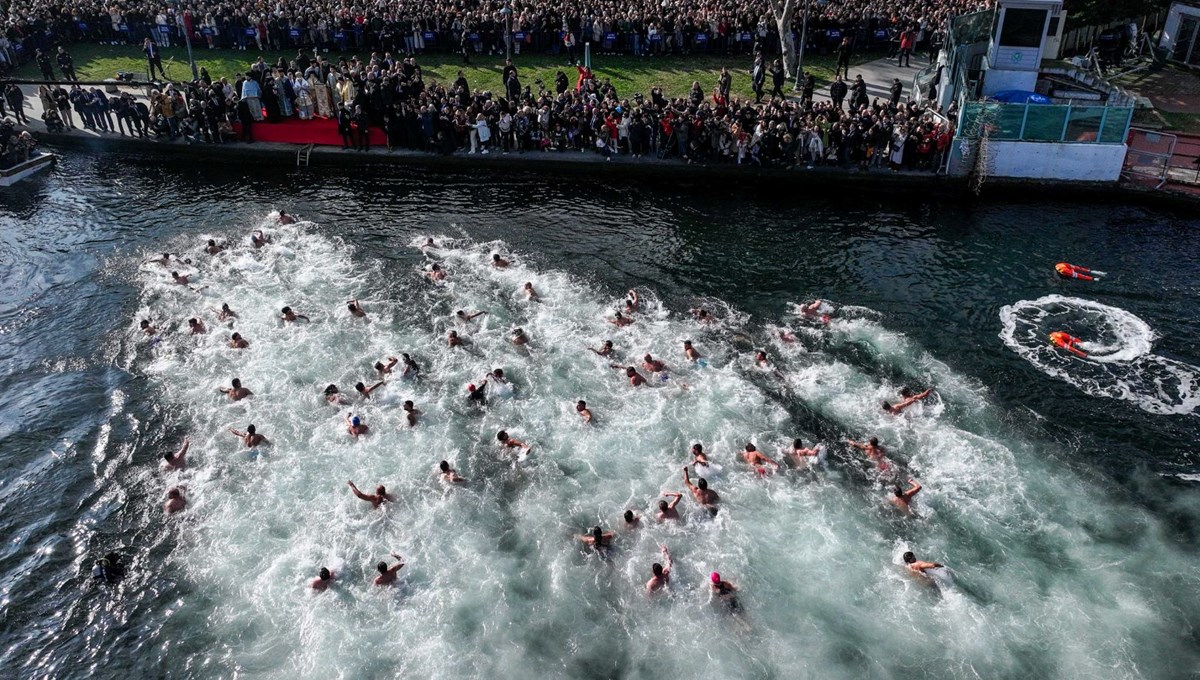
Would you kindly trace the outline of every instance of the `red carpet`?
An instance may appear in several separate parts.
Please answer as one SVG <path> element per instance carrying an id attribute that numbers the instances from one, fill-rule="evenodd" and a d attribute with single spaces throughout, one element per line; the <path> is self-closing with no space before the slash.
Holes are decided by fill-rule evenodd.
<path id="1" fill-rule="evenodd" d="M 343 141 L 337 129 L 337 122 L 333 119 L 322 119 L 316 118 L 306 122 L 292 116 L 278 123 L 261 122 L 253 123 L 252 134 L 255 141 L 300 144 L 311 143 L 321 145 L 341 146 Z M 370 142 L 372 146 L 386 146 L 386 136 L 381 128 L 374 127 L 370 129 Z M 234 127 L 240 136 L 240 124 L 234 123 Z"/>

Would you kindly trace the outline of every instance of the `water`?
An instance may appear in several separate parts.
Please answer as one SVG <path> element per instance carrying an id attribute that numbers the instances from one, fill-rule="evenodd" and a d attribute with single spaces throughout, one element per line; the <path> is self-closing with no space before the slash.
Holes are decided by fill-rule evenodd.
<path id="1" fill-rule="evenodd" d="M 654 677 L 708 673 L 716 677 L 1185 677 L 1198 666 L 1197 461 L 1193 373 L 1199 364 L 1196 220 L 1145 209 L 1060 203 L 961 205 L 856 197 L 778 202 L 762 196 L 631 186 L 583 187 L 526 176 L 503 180 L 372 171 L 359 176 L 263 174 L 255 178 L 82 156 L 63 163 L 53 181 L 3 196 L 0 340 L 6 400 L 0 408 L 2 665 L 21 677 Z M 652 522 L 659 492 L 681 489 L 690 443 L 701 442 L 723 469 L 709 481 L 723 498 L 715 519 L 685 499 L 679 526 Z M 924 484 L 910 519 L 885 506 L 885 480 L 841 441 L 878 435 L 898 468 Z M 369 403 L 337 408 L 321 400 L 323 387 L 371 380 L 373 362 L 407 351 L 422 365 L 424 380 L 390 379 Z M 828 444 L 826 465 L 758 479 L 734 454 L 750 441 L 771 456 L 794 437 Z M 590 351 L 609 337 L 631 363 L 647 351 L 668 363 L 671 379 L 637 390 Z M 467 405 L 465 386 L 502 367 L 517 389 L 481 412 Z M 86 575 L 97 555 L 118 547 L 131 557 L 131 574 L 116 587 L 100 587 Z M 1039 343 L 1051 324 L 1087 340 L 1095 360 L 1070 362 Z M 675 562 L 670 595 L 648 600 L 640 591 L 663 543 Z M 715 569 L 741 588 L 742 619 L 711 605 L 706 578 Z M 194 294 L 145 261 L 166 249 L 193 258 Z M 936 395 L 897 419 L 878 409 L 902 387 L 932 386 Z M 584 553 L 574 537 L 596 523 L 619 532 L 608 560 Z M 905 549 L 949 566 L 931 585 L 908 578 L 898 564 Z M 1104 284 L 1059 281 L 1051 270 L 1060 259 L 1108 270 Z M 348 493 L 348 478 L 366 489 L 383 482 L 398 501 L 377 512 Z M 791 307 L 819 296 L 838 308 L 828 325 L 798 321 Z M 606 321 L 634 286 L 644 299 L 635 325 L 619 329 Z M 372 588 L 373 563 L 404 555 L 399 587 Z M 517 464 L 493 444 L 500 428 L 534 446 L 529 460 Z M 189 469 L 164 474 L 157 459 L 191 435 Z M 192 504 L 182 516 L 163 519 L 163 493 L 182 483 Z M 226 430 L 254 423 L 273 445 L 249 452 Z M 450 276 L 442 285 L 425 278 L 427 235 Z M 313 597 L 306 586 L 323 564 L 340 576 L 332 591 Z M 216 391 L 236 376 L 256 394 L 234 405 Z M 470 483 L 446 489 L 433 472 L 446 458 Z M 347 411 L 363 417 L 373 432 L 354 442 L 343 429 Z M 717 312 L 721 323 L 700 327 L 686 312 L 697 305 Z M 629 507 L 645 516 L 643 530 L 622 532 L 620 514 Z M 207 237 L 236 244 L 215 259 L 198 252 Z M 248 231 L 263 227 L 274 242 L 258 252 L 246 245 Z M 230 329 L 210 310 L 224 301 L 241 315 Z M 398 403 L 411 398 L 424 415 L 409 429 Z M 205 318 L 210 333 L 193 339 L 184 333 L 189 316 Z M 530 334 L 528 356 L 507 342 L 514 325 Z M 692 339 L 708 366 L 684 361 L 681 340 Z M 277 321 L 282 305 L 313 317 L 310 324 Z M 456 309 L 489 311 L 467 327 L 451 320 Z M 141 318 L 154 321 L 162 340 L 148 342 L 136 329 Z M 452 327 L 472 341 L 466 352 L 444 346 Z M 284 228 L 270 214 L 281 207 L 306 219 Z M 585 427 L 572 406 L 585 398 L 597 421 Z M 232 329 L 249 339 L 249 350 L 224 346 Z M 775 369 L 755 367 L 752 350 L 767 350 Z M 346 312 L 349 298 L 362 299 L 367 321 Z M 504 271 L 487 265 L 494 251 L 514 261 Z M 542 296 L 535 304 L 518 292 L 528 280 Z"/>

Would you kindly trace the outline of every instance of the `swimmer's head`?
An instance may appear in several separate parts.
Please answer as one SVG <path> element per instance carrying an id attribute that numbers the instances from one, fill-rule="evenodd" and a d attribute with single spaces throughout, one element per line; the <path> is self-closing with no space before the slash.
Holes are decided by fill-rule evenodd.
<path id="1" fill-rule="evenodd" d="M 668 510 L 668 503 L 664 500 L 658 501 L 658 506 L 659 510 L 664 512 Z"/>
<path id="2" fill-rule="evenodd" d="M 753 452 L 757 450 L 755 446 L 751 443 L 749 443 L 745 445 L 745 451 L 748 452 Z"/>
<path id="3" fill-rule="evenodd" d="M 239 341 L 242 339 L 239 333 L 236 332 L 231 335 L 231 339 L 234 341 Z"/>
<path id="4" fill-rule="evenodd" d="M 435 263 L 431 265 L 431 270 L 434 271 L 440 271 L 440 266 Z"/>
<path id="5" fill-rule="evenodd" d="M 659 563 L 652 563 L 652 572 L 655 577 L 662 577 L 663 573 L 663 566 Z"/>
<path id="6" fill-rule="evenodd" d="M 706 490 L 708 486 L 706 479 L 702 478 L 699 478 L 697 484 L 698 488 L 702 490 Z"/>
<path id="7" fill-rule="evenodd" d="M 415 408 L 414 402 L 411 400 L 405 400 L 402 406 L 405 411 L 411 410 Z"/>
<path id="8" fill-rule="evenodd" d="M 900 390 L 900 395 L 905 398 L 911 397 L 912 393 L 909 388 L 905 387 Z"/>
<path id="9" fill-rule="evenodd" d="M 610 350 L 613 348 L 613 344 L 611 340 L 605 340 L 603 344 L 603 347 Z"/>
<path id="10" fill-rule="evenodd" d="M 247 426 L 247 433 L 248 435 L 252 435 L 256 434 L 256 429 L 255 425 L 251 424 Z"/>
<path id="11" fill-rule="evenodd" d="M 281 313 L 285 315 L 291 314 L 292 310 L 289 306 L 286 306 L 282 308 Z"/>
<path id="12" fill-rule="evenodd" d="M 701 443 L 694 443 L 691 448 L 692 455 L 700 454 L 704 453 L 703 452 L 703 448 Z"/>
<path id="13" fill-rule="evenodd" d="M 903 489 L 899 486 L 898 485 L 894 487 L 894 495 L 897 497 L 903 497 L 904 493 Z"/>
<path id="14" fill-rule="evenodd" d="M 578 400 L 576 406 L 576 410 L 581 411 L 586 410 L 587 406 L 585 400 Z"/>
<path id="15" fill-rule="evenodd" d="M 692 346 L 692 342 L 689 340 L 684 340 L 683 342 L 683 346 L 690 349 Z"/>
<path id="16" fill-rule="evenodd" d="M 895 408 L 890 403 L 886 401 L 882 401 L 882 410 L 886 412 L 894 412 Z"/>
<path id="17" fill-rule="evenodd" d="M 439 468 L 441 472 L 445 473 L 449 472 L 450 468 L 448 461 L 442 460 L 439 464 Z"/>
<path id="18" fill-rule="evenodd" d="M 473 384 L 468 384 L 467 388 L 469 392 L 473 392 L 477 389 L 476 385 L 472 383 Z"/>
<path id="19" fill-rule="evenodd" d="M 337 394 L 339 390 L 335 384 L 330 384 L 324 389 L 324 394 L 327 395 Z"/>
<path id="20" fill-rule="evenodd" d="M 878 438 L 876 437 L 871 437 L 869 440 L 869 444 L 874 447 L 879 445 Z"/>
<path id="21" fill-rule="evenodd" d="M 359 417 L 355 416 L 351 418 L 351 425 L 354 427 L 358 427 L 361 423 L 361 421 Z"/>
<path id="22" fill-rule="evenodd" d="M 221 308 L 223 312 L 229 312 L 231 311 L 227 303 L 222 303 L 222 304 Z"/>
<path id="23" fill-rule="evenodd" d="M 457 338 L 458 336 L 457 331 L 453 330 L 451 330 L 448 335 L 448 337 L 453 338 Z"/>
<path id="24" fill-rule="evenodd" d="M 603 538 L 603 532 L 600 526 L 596 526 L 591 530 L 591 534 L 597 546 L 601 545 Z"/>
<path id="25" fill-rule="evenodd" d="M 384 485 L 377 485 L 375 492 L 376 494 L 382 497 L 386 495 L 386 489 Z"/>
<path id="26" fill-rule="evenodd" d="M 149 328 L 151 325 L 149 320 L 143 319 L 142 321 L 141 319 L 139 326 L 143 329 Z"/>
<path id="27" fill-rule="evenodd" d="M 365 384 L 362 382 L 356 382 L 355 387 L 356 391 L 362 392 L 365 391 Z"/>
<path id="28" fill-rule="evenodd" d="M 509 437 L 508 432 L 502 430 L 497 433 L 496 437 L 498 441 L 503 442 L 507 441 Z"/>
<path id="29" fill-rule="evenodd" d="M 493 262 L 499 262 L 501 258 L 499 254 L 495 253 L 492 257 Z"/>
<path id="30" fill-rule="evenodd" d="M 803 448 L 803 443 L 801 439 L 797 438 L 793 440 L 793 448 L 800 449 L 798 448 Z"/>
<path id="31" fill-rule="evenodd" d="M 236 378 L 232 379 L 231 384 L 233 388 L 241 388 L 241 383 L 240 379 Z"/>
<path id="32" fill-rule="evenodd" d="M 458 317 L 465 317 L 466 315 L 464 310 L 459 310 L 454 313 Z"/>
<path id="33" fill-rule="evenodd" d="M 168 498 L 172 499 L 181 498 L 181 493 L 178 488 L 173 488 L 168 491 L 167 496 Z"/>
<path id="34" fill-rule="evenodd" d="M 177 271 L 171 271 L 171 275 L 173 278 L 177 278 L 180 276 L 179 275 Z"/>
<path id="35" fill-rule="evenodd" d="M 170 451 L 167 451 L 162 454 L 165 461 L 173 461 L 175 458 L 175 454 Z"/>
<path id="36" fill-rule="evenodd" d="M 627 367 L 625 372 L 627 377 L 632 377 L 636 375 L 636 369 L 633 367 Z"/>
<path id="37" fill-rule="evenodd" d="M 902 559 L 907 564 L 911 564 L 916 561 L 915 554 L 910 551 L 904 553 Z"/>
<path id="38" fill-rule="evenodd" d="M 721 584 L 721 578 L 719 573 L 714 571 L 710 575 L 710 579 L 711 583 L 716 584 Z"/>
<path id="39" fill-rule="evenodd" d="M 383 371 L 385 367 L 382 363 L 377 361 L 374 365 L 375 370 L 382 372 Z"/>
<path id="40" fill-rule="evenodd" d="M 648 353 L 644 355 L 643 360 L 648 363 L 653 361 L 652 355 Z"/>
<path id="41" fill-rule="evenodd" d="M 526 290 L 532 290 L 532 283 L 530 282 L 525 282 L 524 286 L 522 287 Z"/>
<path id="42" fill-rule="evenodd" d="M 320 580 L 325 581 L 329 580 L 332 575 L 328 568 L 322 567 L 319 571 L 319 576 Z"/>
<path id="43" fill-rule="evenodd" d="M 756 360 L 766 360 L 767 357 L 764 351 L 760 350 L 757 350 L 755 356 Z"/>
<path id="44" fill-rule="evenodd" d="M 634 522 L 635 516 L 633 510 L 625 510 L 623 517 L 625 522 L 630 523 Z"/>
<path id="45" fill-rule="evenodd" d="M 382 561 L 377 563 L 376 567 L 377 571 L 381 574 L 386 574 L 388 569 L 386 562 Z"/>
<path id="46" fill-rule="evenodd" d="M 352 312 L 356 311 L 357 307 L 354 302 L 348 302 L 347 305 L 348 310 Z"/>
<path id="47" fill-rule="evenodd" d="M 214 239 L 209 239 L 207 243 L 209 247 L 215 247 L 216 243 Z"/>
<path id="48" fill-rule="evenodd" d="M 189 326 L 195 326 L 199 323 L 197 318 L 190 318 L 187 322 Z"/>
<path id="49" fill-rule="evenodd" d="M 498 368 L 497 368 L 492 371 L 492 375 L 498 378 L 502 378 L 504 377 L 504 373 L 502 369 Z"/>

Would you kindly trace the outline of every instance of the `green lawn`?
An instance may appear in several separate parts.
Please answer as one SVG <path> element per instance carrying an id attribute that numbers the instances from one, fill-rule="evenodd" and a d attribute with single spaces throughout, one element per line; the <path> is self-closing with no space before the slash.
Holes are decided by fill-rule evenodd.
<path id="1" fill-rule="evenodd" d="M 752 96 L 748 71 L 752 62 L 748 56 L 634 57 L 627 56 L 594 56 L 593 69 L 599 78 L 610 78 L 621 97 L 631 97 L 635 93 L 648 94 L 652 87 L 662 87 L 667 96 L 686 96 L 693 81 L 699 81 L 706 94 L 710 93 L 716 82 L 722 66 L 728 66 L 733 77 L 733 95 Z M 70 47 L 79 77 L 85 80 L 100 80 L 113 77 L 117 71 L 131 71 L 145 78 L 146 64 L 139 47 L 78 44 Z M 430 54 L 417 57 L 427 80 L 451 82 L 462 68 L 471 87 L 502 91 L 501 73 L 504 57 L 472 57 L 470 66 L 463 66 L 457 55 Z M 198 67 L 204 67 L 214 79 L 232 76 L 247 69 L 260 54 L 254 51 L 214 50 L 199 48 L 194 50 Z M 539 78 L 552 88 L 556 71 L 564 69 L 573 85 L 576 78 L 574 68 L 567 66 L 565 57 L 526 54 L 514 56 L 522 83 L 535 88 L 533 79 Z M 172 48 L 161 51 L 169 78 L 176 80 L 191 79 L 185 48 Z M 816 76 L 819 83 L 829 82 L 832 74 L 833 59 L 824 57 L 806 57 L 806 68 Z M 32 62 L 18 69 L 15 77 L 40 78 L 40 72 Z M 295 51 L 261 53 L 268 63 L 274 63 L 281 54 L 289 59 L 295 56 Z"/>

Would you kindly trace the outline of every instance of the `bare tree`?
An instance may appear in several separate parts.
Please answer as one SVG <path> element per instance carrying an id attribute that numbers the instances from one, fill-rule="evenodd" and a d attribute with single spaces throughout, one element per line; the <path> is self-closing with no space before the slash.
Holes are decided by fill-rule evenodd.
<path id="1" fill-rule="evenodd" d="M 799 0 L 772 0 L 771 4 L 773 16 L 776 22 L 781 44 L 781 56 L 786 76 L 790 79 L 795 79 L 796 61 L 796 50 L 792 30 L 792 22 Z"/>

